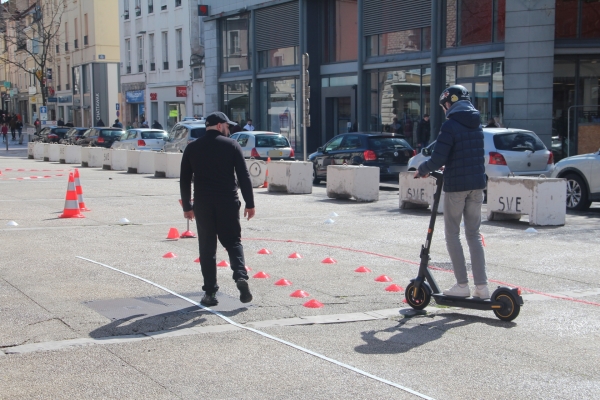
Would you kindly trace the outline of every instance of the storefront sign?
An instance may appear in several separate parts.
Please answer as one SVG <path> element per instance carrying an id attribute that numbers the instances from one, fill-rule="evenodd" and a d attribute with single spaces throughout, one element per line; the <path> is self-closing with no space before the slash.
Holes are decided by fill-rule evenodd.
<path id="1" fill-rule="evenodd" d="M 4 87 L 8 89 L 11 87 L 11 83 L 8 81 L 4 81 Z"/>
<path id="2" fill-rule="evenodd" d="M 177 86 L 176 89 L 176 97 L 187 97 L 187 87 L 185 86 Z"/>
<path id="3" fill-rule="evenodd" d="M 157 101 L 158 97 L 158 94 L 156 93 L 150 93 L 150 100 L 153 101 Z"/>
<path id="4" fill-rule="evenodd" d="M 57 103 L 57 98 L 55 97 L 48 97 L 47 100 L 48 103 Z"/>
<path id="5" fill-rule="evenodd" d="M 71 103 L 72 101 L 72 96 L 70 95 L 66 96 L 59 96 L 58 99 L 58 103 Z"/>
<path id="6" fill-rule="evenodd" d="M 145 90 L 136 90 L 134 91 L 127 91 L 126 94 L 126 102 L 129 103 L 143 103 L 144 101 L 145 94 Z"/>
<path id="7" fill-rule="evenodd" d="M 178 110 L 176 109 L 174 110 L 170 110 L 169 113 L 169 117 L 172 117 L 177 118 L 178 116 Z"/>
<path id="8" fill-rule="evenodd" d="M 97 122 L 98 119 L 108 122 L 109 118 L 109 113 L 108 90 L 109 85 L 108 80 L 108 71 L 107 64 L 92 64 L 93 88 L 93 114 Z"/>
<path id="9" fill-rule="evenodd" d="M 29 96 L 30 95 L 34 95 L 38 92 L 37 91 L 35 86 L 30 86 L 28 89 Z"/>

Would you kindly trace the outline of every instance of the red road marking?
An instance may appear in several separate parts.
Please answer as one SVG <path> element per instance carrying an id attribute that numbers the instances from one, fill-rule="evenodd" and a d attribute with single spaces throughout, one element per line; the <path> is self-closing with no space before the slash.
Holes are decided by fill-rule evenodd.
<path id="1" fill-rule="evenodd" d="M 292 243 L 310 245 L 330 248 L 348 251 L 375 256 L 378 257 L 390 259 L 414 265 L 418 265 L 421 263 L 414 261 L 368 251 L 344 247 L 340 246 L 293 240 L 274 239 L 264 238 L 243 238 L 243 240 L 254 241 L 264 241 L 275 242 Z M 571 301 L 594 306 L 600 306 L 600 303 L 577 299 L 571 297 L 552 294 L 547 293 L 513 284 L 491 279 L 488 280 L 491 282 L 512 287 L 519 287 L 524 291 L 556 299 Z M 453 271 L 444 268 L 429 266 L 430 269 L 448 273 L 453 273 Z"/>

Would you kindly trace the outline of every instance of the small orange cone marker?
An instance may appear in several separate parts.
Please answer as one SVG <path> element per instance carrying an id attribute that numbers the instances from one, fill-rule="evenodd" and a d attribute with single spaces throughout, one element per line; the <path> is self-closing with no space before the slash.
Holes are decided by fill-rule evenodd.
<path id="1" fill-rule="evenodd" d="M 320 263 L 332 264 L 335 264 L 336 262 L 335 260 L 329 257 L 325 259 Z"/>
<path id="2" fill-rule="evenodd" d="M 63 214 L 60 215 L 59 218 L 86 218 L 81 213 L 79 208 L 76 190 L 75 187 L 73 174 L 70 172 L 69 177 L 68 186 L 66 196 L 64 209 Z"/>
<path id="3" fill-rule="evenodd" d="M 355 270 L 355 272 L 362 273 L 369 273 L 372 271 L 364 266 L 361 266 Z"/>
<path id="4" fill-rule="evenodd" d="M 484 235 L 480 233 L 481 238 L 483 247 L 486 247 L 485 238 L 484 240 Z"/>
<path id="5" fill-rule="evenodd" d="M 385 288 L 386 291 L 391 292 L 399 292 L 403 291 L 403 288 L 395 284 L 393 284 Z"/>
<path id="6" fill-rule="evenodd" d="M 254 275 L 253 278 L 262 279 L 270 278 L 270 276 L 264 272 L 261 271 Z"/>
<path id="7" fill-rule="evenodd" d="M 86 207 L 83 196 L 83 191 L 80 182 L 80 178 L 79 174 L 78 169 L 74 169 L 74 177 L 76 190 L 78 197 L 78 203 L 80 211 L 84 212 L 91 211 L 91 210 Z"/>
<path id="8" fill-rule="evenodd" d="M 169 252 L 164 255 L 163 254 L 163 258 L 174 258 L 178 257 L 174 254 L 175 253 Z"/>
<path id="9" fill-rule="evenodd" d="M 290 297 L 301 298 L 305 298 L 310 296 L 310 294 L 304 291 L 300 290 L 297 290 L 290 294 Z"/>
<path id="10" fill-rule="evenodd" d="M 251 267 L 250 267 L 246 265 L 245 267 L 246 271 L 252 271 Z"/>
<path id="11" fill-rule="evenodd" d="M 200 263 L 200 258 L 196 258 L 198 259 L 194 260 L 195 263 Z"/>
<path id="12" fill-rule="evenodd" d="M 268 255 L 271 254 L 271 251 L 270 251 L 265 248 L 258 250 L 258 254 Z"/>
<path id="13" fill-rule="evenodd" d="M 219 267 L 228 267 L 230 266 L 229 262 L 225 261 L 227 260 L 223 260 L 216 265 Z"/>
<path id="14" fill-rule="evenodd" d="M 375 281 L 380 282 L 392 282 L 392 279 L 385 275 L 378 276 L 380 277 L 375 278 Z"/>
<path id="15" fill-rule="evenodd" d="M 289 286 L 293 284 L 289 281 L 285 279 L 281 279 L 276 282 L 275 281 L 275 285 L 280 286 Z"/>
<path id="16" fill-rule="evenodd" d="M 170 229 L 166 239 L 175 240 L 177 240 L 179 237 L 179 233 L 177 229 L 173 227 Z"/>
<path id="17" fill-rule="evenodd" d="M 314 299 L 304 303 L 304 307 L 311 308 L 322 308 L 324 305 L 318 301 Z"/>
<path id="18" fill-rule="evenodd" d="M 295 259 L 301 259 L 302 257 L 299 253 L 296 252 L 292 253 L 292 254 L 288 256 L 288 258 Z"/>

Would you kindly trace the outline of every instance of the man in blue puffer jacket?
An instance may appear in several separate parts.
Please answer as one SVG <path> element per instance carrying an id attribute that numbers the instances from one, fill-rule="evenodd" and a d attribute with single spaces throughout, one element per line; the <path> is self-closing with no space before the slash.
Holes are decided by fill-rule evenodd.
<path id="1" fill-rule="evenodd" d="M 480 114 L 471 104 L 469 94 L 465 87 L 458 85 L 453 85 L 444 90 L 440 97 L 439 103 L 444 108 L 447 120 L 443 124 L 430 159 L 422 163 L 415 174 L 415 178 L 428 176 L 429 173 L 445 166 L 444 175 L 444 217 L 446 242 L 457 282 L 452 288 L 444 291 L 444 295 L 468 298 L 471 294 L 468 284 L 468 277 L 465 258 L 460 239 L 460 223 L 464 215 L 465 234 L 470 253 L 475 287 L 473 296 L 483 299 L 490 298 L 487 282 L 484 251 L 480 234 L 481 210 L 484 196 L 483 191 L 486 185 L 485 166 L 484 137 L 480 122 Z"/>

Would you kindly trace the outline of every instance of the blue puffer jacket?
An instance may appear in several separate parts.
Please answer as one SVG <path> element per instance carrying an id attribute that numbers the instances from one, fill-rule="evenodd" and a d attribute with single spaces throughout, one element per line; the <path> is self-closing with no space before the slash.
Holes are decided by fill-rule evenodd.
<path id="1" fill-rule="evenodd" d="M 454 103 L 446 113 L 447 120 L 443 124 L 432 154 L 430 159 L 419 166 L 419 175 L 423 176 L 444 166 L 444 192 L 457 192 L 484 189 L 486 185 L 485 168 L 484 136 L 480 124 L 480 114 L 469 101 L 463 100 Z"/>

